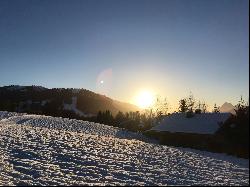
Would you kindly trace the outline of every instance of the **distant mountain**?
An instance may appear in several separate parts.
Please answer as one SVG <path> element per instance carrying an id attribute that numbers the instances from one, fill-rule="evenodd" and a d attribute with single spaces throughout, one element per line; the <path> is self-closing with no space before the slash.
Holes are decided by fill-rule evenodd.
<path id="1" fill-rule="evenodd" d="M 134 111 L 139 111 L 140 109 L 136 106 L 131 104 L 118 101 L 112 99 L 103 95 L 101 95 L 85 89 L 61 88 L 54 88 L 50 89 L 39 86 L 26 86 L 12 85 L 8 86 L 0 87 L 0 110 L 5 110 L 9 111 L 22 112 L 51 115 L 58 116 L 67 117 L 68 114 L 75 115 L 82 117 L 88 117 L 95 116 L 99 111 L 103 111 L 108 110 L 115 115 L 119 111 L 125 112 Z"/>
<path id="2" fill-rule="evenodd" d="M 235 114 L 235 109 L 234 111 L 235 107 L 230 103 L 226 102 L 220 107 L 220 112 L 229 112 L 233 114 Z"/>

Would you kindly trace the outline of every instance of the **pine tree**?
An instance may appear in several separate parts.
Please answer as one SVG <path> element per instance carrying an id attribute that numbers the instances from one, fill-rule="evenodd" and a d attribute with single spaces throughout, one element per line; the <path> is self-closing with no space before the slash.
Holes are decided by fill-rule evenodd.
<path id="1" fill-rule="evenodd" d="M 115 122 L 118 124 L 123 123 L 121 122 L 126 121 L 126 118 L 124 114 L 120 111 L 119 111 L 115 117 Z"/>
<path id="2" fill-rule="evenodd" d="M 201 114 L 201 105 L 200 100 L 198 104 L 198 105 L 195 111 L 196 114 Z"/>
<path id="3" fill-rule="evenodd" d="M 207 107 L 208 107 L 206 103 L 204 102 L 203 101 L 201 111 L 202 113 L 206 113 L 207 111 Z"/>
<path id="4" fill-rule="evenodd" d="M 179 112 L 184 113 L 188 111 L 188 108 L 186 99 L 181 99 L 179 102 Z"/>
<path id="5" fill-rule="evenodd" d="M 216 106 L 216 103 L 215 103 L 213 111 L 213 113 L 219 113 L 220 112 L 219 107 Z"/>
<path id="6" fill-rule="evenodd" d="M 191 92 L 187 100 L 188 112 L 193 113 L 194 103 L 195 105 L 195 100 L 192 93 Z"/>

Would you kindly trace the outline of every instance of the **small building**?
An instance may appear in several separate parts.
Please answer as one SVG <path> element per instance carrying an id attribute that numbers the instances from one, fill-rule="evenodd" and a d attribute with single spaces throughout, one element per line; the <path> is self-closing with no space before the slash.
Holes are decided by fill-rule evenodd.
<path id="1" fill-rule="evenodd" d="M 199 149 L 204 149 L 208 150 L 221 149 L 222 144 L 223 140 L 218 135 L 217 137 L 216 132 L 225 121 L 231 117 L 232 113 L 208 113 L 194 114 L 194 116 L 190 118 L 187 118 L 185 113 L 174 113 L 165 117 L 153 127 L 148 131 L 147 130 L 146 134 L 159 140 L 163 144 L 176 146 L 196 148 Z"/>
<path id="2" fill-rule="evenodd" d="M 175 133 L 179 132 L 182 133 L 203 134 L 214 134 L 219 128 L 221 123 L 223 123 L 232 115 L 229 113 L 206 113 L 196 114 L 192 117 L 191 118 L 187 118 L 185 113 L 174 113 L 174 114 L 167 116 L 161 121 L 160 121 L 158 125 L 154 126 L 151 130 L 156 131 L 162 131 Z"/>

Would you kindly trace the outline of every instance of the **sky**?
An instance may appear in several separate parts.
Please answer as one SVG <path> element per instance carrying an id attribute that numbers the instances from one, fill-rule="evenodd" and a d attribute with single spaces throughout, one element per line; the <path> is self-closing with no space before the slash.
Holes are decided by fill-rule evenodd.
<path id="1" fill-rule="evenodd" d="M 188 96 L 191 92 L 197 100 L 205 101 L 210 105 L 221 105 L 226 101 L 236 104 L 242 94 L 245 100 L 249 100 L 249 0 L 107 0 L 103 1 L 99 0 L 1 0 L 0 5 L 0 86 L 13 85 L 39 85 L 49 88 L 57 87 L 72 88 L 84 88 L 95 92 L 104 94 L 114 99 L 132 103 L 136 94 L 142 90 L 148 90 L 155 94 L 166 98 L 173 107 L 184 97 Z"/>

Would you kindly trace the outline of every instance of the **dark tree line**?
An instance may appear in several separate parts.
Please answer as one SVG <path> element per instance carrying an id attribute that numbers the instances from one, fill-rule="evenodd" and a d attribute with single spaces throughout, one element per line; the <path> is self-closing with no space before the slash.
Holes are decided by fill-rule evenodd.
<path id="1" fill-rule="evenodd" d="M 205 101 L 201 102 L 201 101 L 196 102 L 194 97 L 192 93 L 190 93 L 190 95 L 186 98 L 181 99 L 179 102 L 179 106 L 178 111 L 181 113 L 186 113 L 186 117 L 193 117 L 195 113 L 196 114 L 199 114 L 208 112 L 207 107 L 208 109 L 208 106 Z M 219 113 L 219 107 L 215 106 L 217 105 L 215 104 L 213 109 L 212 112 L 215 113 Z"/>
<path id="2" fill-rule="evenodd" d="M 124 113 L 120 111 L 115 115 L 113 116 L 111 112 L 107 110 L 103 112 L 101 111 L 99 111 L 96 117 L 96 118 L 95 122 L 102 123 L 102 124 L 111 125 L 116 127 L 125 128 L 132 131 L 141 131 L 150 129 L 152 124 L 152 117 L 148 116 L 144 113 L 141 114 L 139 111 L 133 112 L 126 112 Z"/>

